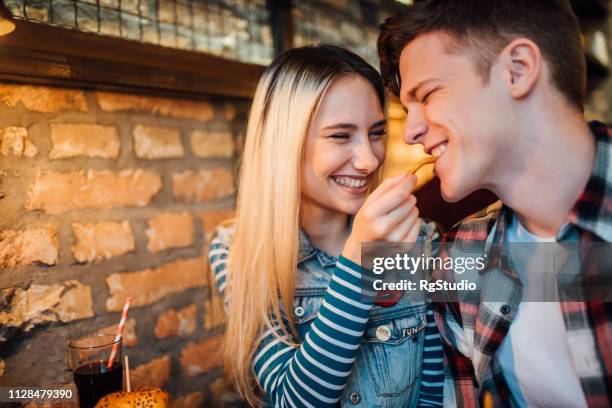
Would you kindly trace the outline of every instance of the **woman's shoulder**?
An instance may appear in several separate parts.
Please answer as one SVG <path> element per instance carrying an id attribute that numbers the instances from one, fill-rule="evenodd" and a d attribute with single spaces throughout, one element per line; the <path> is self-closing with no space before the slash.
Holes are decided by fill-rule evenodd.
<path id="1" fill-rule="evenodd" d="M 234 222 L 226 222 L 216 227 L 211 239 L 208 252 L 208 259 L 213 271 L 215 275 L 226 269 L 227 260 L 233 235 L 235 230 Z"/>
<path id="2" fill-rule="evenodd" d="M 227 265 L 230 245 L 235 228 L 233 222 L 227 222 L 218 226 L 213 233 L 208 252 L 208 259 L 211 271 L 216 285 L 219 291 L 224 298 L 225 302 L 225 291 L 227 275 Z"/>
<path id="3" fill-rule="evenodd" d="M 230 245 L 235 231 L 235 225 L 234 220 L 229 220 L 216 227 L 213 233 L 210 245 L 211 249 L 214 249 L 219 247 L 223 247 L 229 250 Z"/>

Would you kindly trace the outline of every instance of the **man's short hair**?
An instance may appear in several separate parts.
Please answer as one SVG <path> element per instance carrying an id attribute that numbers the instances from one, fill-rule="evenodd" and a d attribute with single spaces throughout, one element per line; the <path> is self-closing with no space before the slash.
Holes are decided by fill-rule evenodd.
<path id="1" fill-rule="evenodd" d="M 472 58 L 476 70 L 486 83 L 489 78 L 490 70 L 494 59 L 509 42 L 520 37 L 528 38 L 536 43 L 550 68 L 553 83 L 570 104 L 583 111 L 586 83 L 586 64 L 581 42 L 579 23 L 571 8 L 568 0 L 418 0 L 402 14 L 388 18 L 381 26 L 381 33 L 378 39 L 378 53 L 380 58 L 381 72 L 387 86 L 395 95 L 399 95 L 400 87 L 399 58 L 405 46 L 420 35 L 432 32 L 443 32 L 448 34 L 452 41 L 451 52 L 467 52 Z"/>

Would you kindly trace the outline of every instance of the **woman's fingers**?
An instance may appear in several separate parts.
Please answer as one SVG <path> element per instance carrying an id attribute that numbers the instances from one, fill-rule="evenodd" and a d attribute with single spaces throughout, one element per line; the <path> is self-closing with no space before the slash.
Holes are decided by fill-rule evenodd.
<path id="1" fill-rule="evenodd" d="M 397 224 L 401 223 L 408 215 L 413 208 L 415 208 L 416 202 L 416 197 L 411 195 L 396 207 L 382 216 L 383 217 L 387 218 L 393 222 L 394 220 L 396 225 Z"/>
<path id="2" fill-rule="evenodd" d="M 371 194 L 355 217 L 351 234 L 348 239 L 343 250 L 343 255 L 348 258 L 354 260 L 358 258 L 361 243 L 385 240 L 389 241 L 388 236 L 396 230 L 400 224 L 407 224 L 393 235 L 398 243 L 408 232 L 408 218 L 412 219 L 411 212 L 415 212 L 416 198 L 411 194 L 417 179 L 412 175 L 404 175 L 393 179 L 387 179 Z"/>
<path id="3" fill-rule="evenodd" d="M 421 219 L 417 218 L 415 223 L 412 226 L 410 230 L 406 236 L 404 237 L 403 242 L 406 242 L 413 243 L 417 241 L 419 235 L 420 229 Z"/>
<path id="4" fill-rule="evenodd" d="M 416 177 L 411 175 L 401 180 L 385 191 L 373 198 L 370 196 L 364 205 L 368 213 L 373 218 L 383 216 L 392 211 L 409 200 L 416 182 Z"/>
<path id="5" fill-rule="evenodd" d="M 408 212 L 404 219 L 395 226 L 386 237 L 386 240 L 390 242 L 404 242 L 406 237 L 411 231 L 418 218 L 419 213 L 417 208 L 413 206 Z"/>
<path id="6" fill-rule="evenodd" d="M 402 180 L 408 176 L 408 174 L 402 174 L 397 176 L 388 178 L 382 181 L 378 187 L 369 195 L 366 201 L 375 200 L 380 196 L 392 188 Z"/>

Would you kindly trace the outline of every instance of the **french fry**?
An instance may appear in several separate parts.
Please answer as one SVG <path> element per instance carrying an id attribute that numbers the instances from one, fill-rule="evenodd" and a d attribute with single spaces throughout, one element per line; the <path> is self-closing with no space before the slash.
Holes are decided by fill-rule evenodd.
<path id="1" fill-rule="evenodd" d="M 433 156 L 428 156 L 420 161 L 409 170 L 410 174 L 414 174 L 424 166 L 433 163 L 437 160 L 437 157 Z"/>

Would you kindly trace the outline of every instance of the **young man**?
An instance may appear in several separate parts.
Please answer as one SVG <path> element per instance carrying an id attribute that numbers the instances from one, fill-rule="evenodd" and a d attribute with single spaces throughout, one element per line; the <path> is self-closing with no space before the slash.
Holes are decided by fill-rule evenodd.
<path id="1" fill-rule="evenodd" d="M 390 89 L 399 97 L 407 113 L 404 137 L 407 144 L 422 144 L 426 153 L 439 157 L 434 168 L 441 181 L 442 194 L 447 201 L 458 201 L 477 189 L 490 189 L 501 201 L 459 223 L 443 238 L 457 255 L 470 244 L 501 248 L 512 242 L 571 242 L 580 244 L 612 241 L 612 130 L 599 122 L 587 123 L 582 115 L 586 72 L 578 22 L 567 0 L 429 0 L 416 2 L 406 14 L 390 18 L 382 25 L 378 45 L 382 73 Z M 492 395 L 495 406 L 612 407 L 612 304 L 599 301 L 522 302 L 521 270 L 526 266 L 519 258 L 502 263 L 499 252 L 492 254 L 481 277 L 497 272 L 496 302 L 487 301 L 486 289 L 473 304 L 463 300 L 435 304 L 455 393 L 445 394 L 445 405 L 477 406 Z"/>

